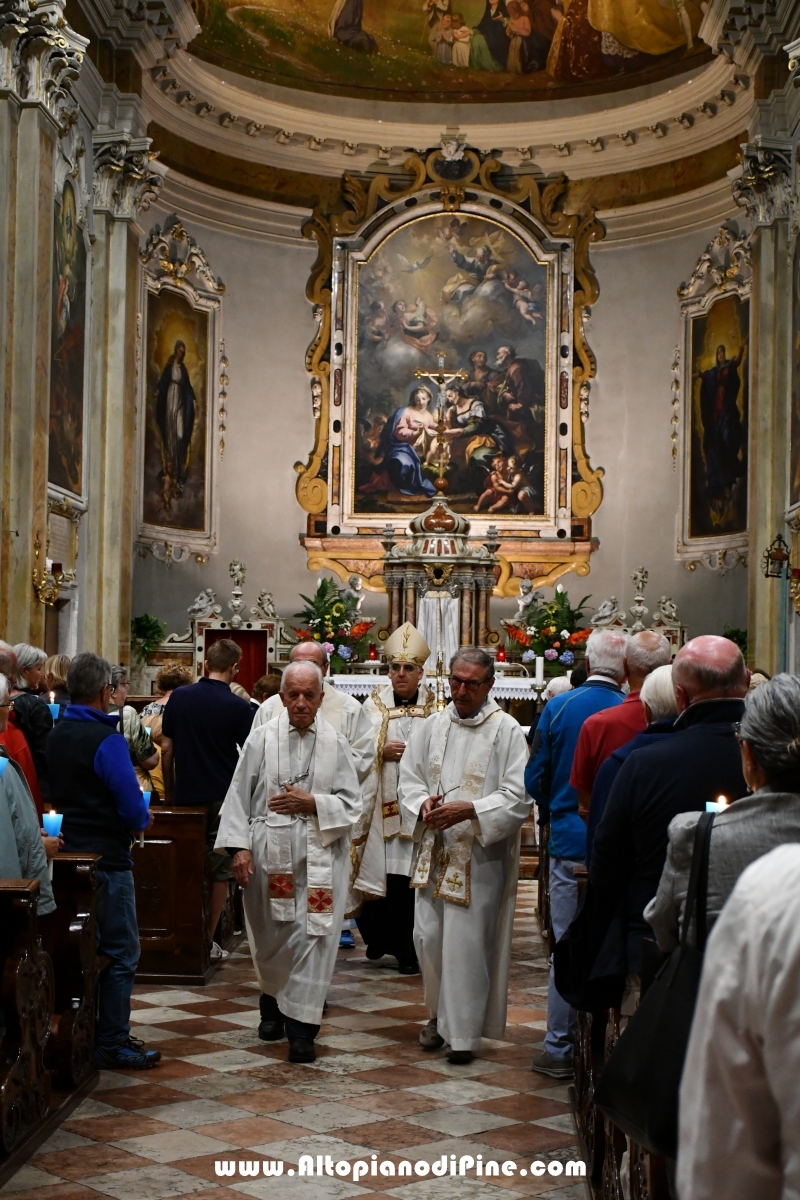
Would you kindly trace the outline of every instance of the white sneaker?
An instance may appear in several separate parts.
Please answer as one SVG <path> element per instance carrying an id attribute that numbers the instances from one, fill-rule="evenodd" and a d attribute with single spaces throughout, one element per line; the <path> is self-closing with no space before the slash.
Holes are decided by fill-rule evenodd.
<path id="1" fill-rule="evenodd" d="M 229 952 L 221 948 L 216 942 L 212 942 L 212 945 L 210 953 L 210 959 L 213 961 L 226 961 L 230 956 Z"/>

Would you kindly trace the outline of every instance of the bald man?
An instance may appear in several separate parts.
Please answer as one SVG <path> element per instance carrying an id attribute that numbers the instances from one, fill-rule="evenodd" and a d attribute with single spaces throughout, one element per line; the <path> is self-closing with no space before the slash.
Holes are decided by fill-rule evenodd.
<path id="1" fill-rule="evenodd" d="M 737 645 L 720 636 L 696 637 L 678 652 L 673 664 L 672 678 L 678 714 L 674 736 L 633 752 L 619 770 L 594 840 L 589 872 L 595 903 L 612 916 L 623 902 L 627 915 L 627 974 L 641 972 L 644 939 L 653 942 L 653 934 L 642 913 L 656 893 L 667 852 L 669 823 L 680 812 L 705 811 L 706 803 L 724 795 L 729 802 L 743 797 L 747 791 L 733 725 L 742 719 L 750 675 Z"/>
<path id="2" fill-rule="evenodd" d="M 289 1037 L 289 1062 L 307 1063 L 315 1060 L 314 1044 L 333 970 L 348 890 L 351 832 L 361 810 L 359 787 L 348 743 L 320 716 L 323 676 L 315 663 L 297 662 L 284 670 L 281 687 L 283 706 L 276 717 L 252 730 L 246 741 L 222 808 L 216 847 L 231 854 L 234 877 L 243 889 L 248 939 L 261 988 L 259 1037 L 267 1042 Z"/>

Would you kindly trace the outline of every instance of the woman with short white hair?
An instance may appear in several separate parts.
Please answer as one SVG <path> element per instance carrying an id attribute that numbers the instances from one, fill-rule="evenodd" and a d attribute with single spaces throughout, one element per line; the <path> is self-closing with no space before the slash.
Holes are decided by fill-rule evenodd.
<path id="1" fill-rule="evenodd" d="M 43 666 L 47 658 L 45 651 L 30 644 L 20 643 L 12 647 L 17 660 L 17 676 L 11 687 L 11 694 L 14 700 L 14 712 L 16 721 L 26 738 L 32 755 L 41 791 L 45 802 L 49 796 L 49 790 L 45 747 L 49 734 L 53 727 L 53 719 L 45 698 L 41 694 L 43 687 Z"/>

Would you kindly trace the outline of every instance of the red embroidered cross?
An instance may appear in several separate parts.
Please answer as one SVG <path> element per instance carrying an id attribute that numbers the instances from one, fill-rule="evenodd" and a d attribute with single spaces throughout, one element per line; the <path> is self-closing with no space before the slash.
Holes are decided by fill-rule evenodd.
<path id="1" fill-rule="evenodd" d="M 383 804 L 383 814 L 385 818 L 396 816 L 399 814 L 399 807 L 397 801 L 387 802 Z"/>
<path id="2" fill-rule="evenodd" d="M 292 874 L 269 874 L 269 898 L 282 899 L 294 898 L 294 879 Z"/>
<path id="3" fill-rule="evenodd" d="M 309 911 L 316 913 L 328 913 L 333 911 L 332 904 L 332 889 L 323 887 L 308 888 L 308 893 L 307 902 Z"/>

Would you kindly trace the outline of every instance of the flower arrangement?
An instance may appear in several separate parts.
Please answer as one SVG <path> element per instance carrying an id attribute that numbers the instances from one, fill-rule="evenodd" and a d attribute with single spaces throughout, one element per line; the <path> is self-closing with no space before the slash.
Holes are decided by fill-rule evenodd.
<path id="1" fill-rule="evenodd" d="M 580 653 L 592 630 L 578 628 L 580 622 L 585 619 L 585 607 L 590 597 L 584 597 L 576 606 L 572 606 L 563 587 L 558 584 L 552 601 L 545 601 L 540 593 L 535 593 L 531 602 L 514 622 L 503 621 L 510 648 L 522 650 L 521 658 L 524 663 L 532 662 L 537 657 L 544 657 L 547 662 L 553 664 L 557 662 L 567 669 L 575 664 L 576 652 Z"/>
<path id="2" fill-rule="evenodd" d="M 332 674 L 340 673 L 348 664 L 366 657 L 368 653 L 368 635 L 375 618 L 360 618 L 356 600 L 345 596 L 333 581 L 324 578 L 318 580 L 316 594 L 312 597 L 301 595 L 307 606 L 300 612 L 295 614 L 295 619 L 302 621 L 305 626 L 293 628 L 299 640 L 312 640 L 319 643 L 330 656 Z"/>

